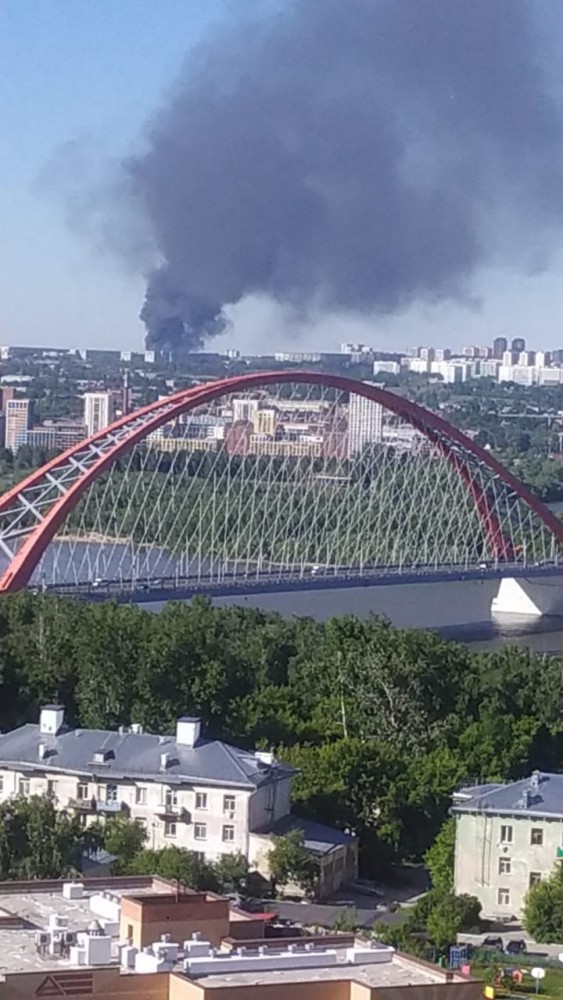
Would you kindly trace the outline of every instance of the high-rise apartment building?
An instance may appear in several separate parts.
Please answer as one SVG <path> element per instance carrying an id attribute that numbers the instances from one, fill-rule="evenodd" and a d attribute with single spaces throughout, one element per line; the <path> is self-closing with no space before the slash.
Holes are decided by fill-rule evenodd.
<path id="1" fill-rule="evenodd" d="M 18 399 L 12 398 L 6 400 L 4 416 L 5 424 L 4 423 L 5 430 L 4 441 L 5 447 L 15 453 L 18 449 L 25 441 L 26 435 L 28 430 L 31 426 L 32 414 L 32 401 L 28 399 Z"/>
<path id="2" fill-rule="evenodd" d="M 511 349 L 514 354 L 519 354 L 526 350 L 526 343 L 524 338 L 513 338 L 511 345 Z"/>
<path id="3" fill-rule="evenodd" d="M 383 438 L 383 407 L 379 404 L 354 393 L 350 395 L 348 418 L 348 452 L 350 456 L 362 451 L 366 444 L 380 443 Z"/>
<path id="4" fill-rule="evenodd" d="M 493 340 L 492 350 L 492 354 L 493 358 L 498 360 L 502 360 L 503 354 L 507 351 L 508 347 L 508 342 L 506 337 L 498 337 Z"/>
<path id="5" fill-rule="evenodd" d="M 114 398 L 112 392 L 86 392 L 84 395 L 84 422 L 87 432 L 87 436 L 91 436 L 106 427 L 112 422 L 114 415 Z"/>

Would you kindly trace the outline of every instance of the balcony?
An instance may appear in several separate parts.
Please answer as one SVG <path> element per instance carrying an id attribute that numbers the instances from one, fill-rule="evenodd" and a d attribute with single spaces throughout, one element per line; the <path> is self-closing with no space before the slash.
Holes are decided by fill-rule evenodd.
<path id="1" fill-rule="evenodd" d="M 96 799 L 92 797 L 82 799 L 80 798 L 68 798 L 67 807 L 81 813 L 91 813 L 96 812 Z"/>
<path id="2" fill-rule="evenodd" d="M 121 814 L 128 815 L 130 810 L 127 804 L 119 800 L 107 800 L 97 799 L 95 802 L 95 808 L 98 813 L 102 814 L 117 815 Z"/>
<path id="3" fill-rule="evenodd" d="M 175 820 L 188 823 L 191 822 L 191 813 L 185 808 L 176 804 L 166 803 L 162 803 L 156 809 L 156 813 L 158 817 L 167 820 Z"/>

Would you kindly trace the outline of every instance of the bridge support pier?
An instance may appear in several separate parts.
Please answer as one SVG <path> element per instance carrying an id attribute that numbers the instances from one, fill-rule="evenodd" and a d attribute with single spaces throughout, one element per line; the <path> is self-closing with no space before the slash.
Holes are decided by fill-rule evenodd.
<path id="1" fill-rule="evenodd" d="M 563 616 L 563 577 L 551 578 L 505 578 L 501 579 L 497 595 L 492 599 L 491 610 L 492 615 L 498 614 L 503 615 L 509 614 L 538 617 L 545 616 Z"/>

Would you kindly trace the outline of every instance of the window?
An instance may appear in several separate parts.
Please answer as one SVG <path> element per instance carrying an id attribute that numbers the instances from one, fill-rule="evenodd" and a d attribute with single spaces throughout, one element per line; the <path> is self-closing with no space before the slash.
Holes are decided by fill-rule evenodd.
<path id="1" fill-rule="evenodd" d="M 170 838 L 176 838 L 176 831 L 177 827 L 175 821 L 165 821 L 164 826 L 164 836 Z"/>
<path id="2" fill-rule="evenodd" d="M 504 844 L 511 844 L 513 840 L 513 827 L 506 825 L 501 825 L 500 841 Z"/>
<path id="3" fill-rule="evenodd" d="M 506 906 L 510 904 L 510 890 L 507 888 L 499 888 L 497 892 L 497 904 L 502 906 Z"/>
<path id="4" fill-rule="evenodd" d="M 57 781 L 50 779 L 47 782 L 47 796 L 51 798 L 55 798 L 57 791 Z"/>
<path id="5" fill-rule="evenodd" d="M 0 775 L 0 794 L 2 794 L 4 790 L 4 779 L 2 775 Z"/>
<path id="6" fill-rule="evenodd" d="M 235 838 L 235 830 L 234 826 L 228 825 L 224 825 L 222 831 L 222 838 L 223 842 L 233 842 Z"/>
<path id="7" fill-rule="evenodd" d="M 532 828 L 530 841 L 531 845 L 539 846 L 543 845 L 543 828 Z"/>
<path id="8" fill-rule="evenodd" d="M 194 826 L 194 836 L 195 840 L 207 840 L 207 824 L 201 823 L 196 823 Z"/>
<path id="9" fill-rule="evenodd" d="M 133 942 L 133 925 L 127 925 L 126 937 L 128 941 Z"/>
<path id="10" fill-rule="evenodd" d="M 511 858 L 507 857 L 500 857 L 498 867 L 498 873 L 502 875 L 503 874 L 511 874 Z"/>
<path id="11" fill-rule="evenodd" d="M 206 858 L 205 852 L 199 851 L 194 851 L 192 852 L 194 859 L 198 862 L 205 862 Z"/>
<path id="12" fill-rule="evenodd" d="M 234 795 L 223 795 L 223 810 L 224 814 L 228 814 L 235 811 L 236 803 Z"/>
<path id="13" fill-rule="evenodd" d="M 82 782 L 77 783 L 77 800 L 83 801 L 88 799 L 89 788 L 88 783 Z"/>
<path id="14" fill-rule="evenodd" d="M 24 796 L 29 796 L 30 792 L 30 782 L 28 778 L 19 778 L 18 791 L 19 795 Z"/>
<path id="15" fill-rule="evenodd" d="M 541 872 L 529 872 L 529 887 L 534 886 L 541 882 Z"/>
<path id="16" fill-rule="evenodd" d="M 207 793 L 201 792 L 196 792 L 195 807 L 198 810 L 207 810 L 208 806 L 208 798 Z"/>
<path id="17" fill-rule="evenodd" d="M 117 801 L 118 793 L 118 789 L 117 785 L 111 784 L 106 785 L 106 801 L 110 802 Z"/>
<path id="18" fill-rule="evenodd" d="M 145 787 L 141 787 L 137 786 L 135 790 L 135 803 L 138 805 L 145 805 L 147 800 L 147 790 Z"/>
<path id="19" fill-rule="evenodd" d="M 165 804 L 168 808 L 172 808 L 177 806 L 177 791 L 174 789 L 167 789 L 165 795 Z"/>

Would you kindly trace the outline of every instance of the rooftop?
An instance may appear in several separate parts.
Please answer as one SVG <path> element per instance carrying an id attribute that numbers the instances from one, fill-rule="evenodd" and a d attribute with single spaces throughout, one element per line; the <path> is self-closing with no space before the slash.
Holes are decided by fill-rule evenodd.
<path id="1" fill-rule="evenodd" d="M 268 755 L 240 749 L 223 742 L 199 738 L 199 720 L 182 718 L 175 735 L 143 733 L 141 727 L 121 728 L 117 731 L 72 728 L 62 725 L 57 731 L 47 732 L 38 724 L 27 724 L 0 736 L 0 767 L 39 771 L 70 773 L 88 778 L 157 780 L 172 784 L 188 782 L 253 789 L 269 782 L 293 775 L 297 771 L 272 759 Z M 198 726 L 193 746 L 182 737 L 181 726 L 187 723 Z M 42 712 L 61 712 L 60 706 L 44 706 Z"/>
<path id="2" fill-rule="evenodd" d="M 81 899 L 67 899 L 62 896 L 62 881 L 61 888 L 50 892 L 40 891 L 0 892 L 0 975 L 10 972 L 25 972 L 40 971 L 56 968 L 68 968 L 68 960 L 56 957 L 39 955 L 35 941 L 36 932 L 47 929 L 51 915 L 68 917 L 68 931 L 84 931 L 95 916 L 90 907 L 90 897 L 102 891 L 100 886 L 94 889 L 87 889 Z M 169 885 L 156 883 L 134 888 L 135 895 L 171 892 Z M 119 897 L 132 893 L 130 888 L 112 888 L 111 893 Z M 8 915 L 22 918 L 21 926 L 7 926 Z M 0 890 L 4 888 L 5 884 L 0 884 Z"/>
<path id="3" fill-rule="evenodd" d="M 206 989 L 242 986 L 277 984 L 282 983 L 293 984 L 318 981 L 356 981 L 367 986 L 380 988 L 412 985 L 421 986 L 444 983 L 444 975 L 441 970 L 419 962 L 407 959 L 395 954 L 391 961 L 354 965 L 340 962 L 336 965 L 323 968 L 300 968 L 281 970 L 225 973 L 220 975 L 207 975 L 196 980 L 204 984 Z"/>
<path id="4" fill-rule="evenodd" d="M 537 817 L 549 817 L 563 819 L 563 775 L 536 771 L 529 777 L 509 783 L 492 783 L 461 788 L 454 795 L 453 813 L 473 812 L 486 812 L 502 815 L 519 815 Z"/>
<path id="5" fill-rule="evenodd" d="M 339 847 L 347 845 L 356 841 L 355 837 L 340 830 L 290 814 L 284 817 L 273 826 L 268 828 L 267 836 L 275 835 L 282 836 L 295 829 L 302 831 L 304 838 L 304 846 L 310 853 L 318 855 L 325 855 Z"/>

